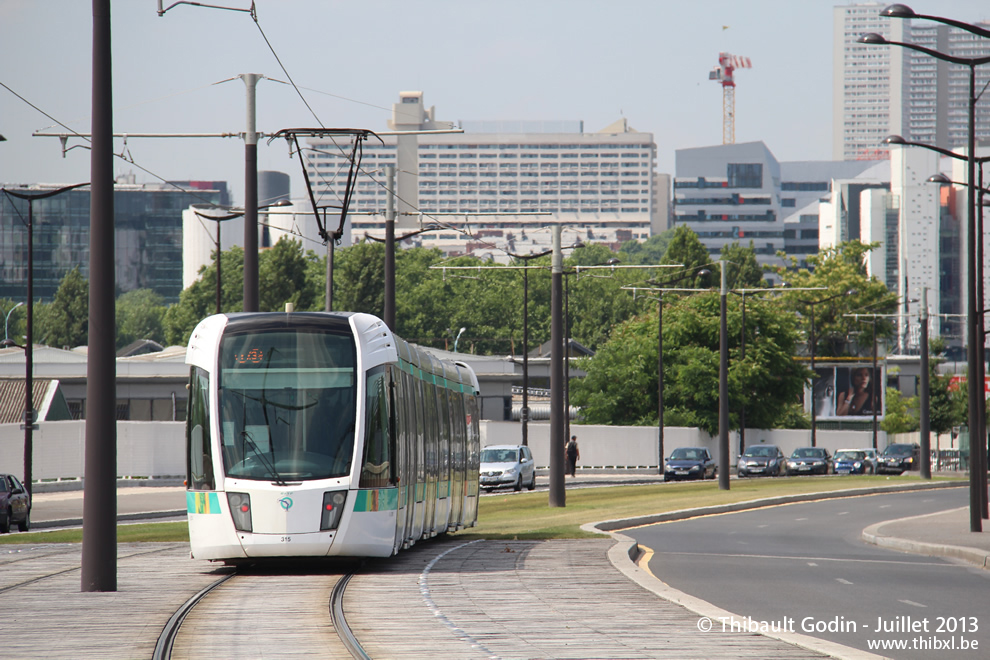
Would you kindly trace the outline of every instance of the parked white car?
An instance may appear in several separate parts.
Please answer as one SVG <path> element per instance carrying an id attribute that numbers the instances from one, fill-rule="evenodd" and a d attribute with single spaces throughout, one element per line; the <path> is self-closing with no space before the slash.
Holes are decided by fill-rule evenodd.
<path id="1" fill-rule="evenodd" d="M 530 448 L 523 445 L 497 445 L 483 448 L 480 457 L 480 485 L 482 489 L 492 489 L 502 486 L 512 486 L 517 491 L 521 490 L 524 485 L 530 490 L 535 489 L 535 465 Z"/>

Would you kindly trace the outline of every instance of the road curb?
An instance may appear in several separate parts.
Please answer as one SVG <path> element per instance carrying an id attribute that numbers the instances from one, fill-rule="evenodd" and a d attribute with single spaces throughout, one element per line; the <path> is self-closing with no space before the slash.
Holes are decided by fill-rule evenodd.
<path id="1" fill-rule="evenodd" d="M 777 505 L 885 493 L 960 487 L 968 485 L 965 481 L 905 484 L 767 498 L 717 506 L 688 509 L 633 518 L 604 521 L 582 525 L 583 531 L 610 535 L 616 542 L 608 551 L 608 559 L 613 566 L 629 579 L 663 599 L 681 606 L 701 616 L 716 621 L 724 617 L 743 618 L 705 601 L 675 589 L 639 566 L 637 562 L 643 550 L 633 538 L 615 531 L 644 525 L 683 520 L 695 517 L 748 510 Z M 798 633 L 777 633 L 760 631 L 761 635 L 842 660 L 881 660 L 884 656 Z"/>
<path id="2" fill-rule="evenodd" d="M 881 534 L 880 530 L 883 526 L 903 522 L 921 520 L 946 513 L 946 512 L 914 516 L 877 523 L 866 528 L 862 533 L 862 539 L 866 542 L 877 546 L 914 554 L 928 556 L 947 557 L 961 560 L 984 569 L 990 569 L 990 552 L 980 549 L 965 546 L 931 543 Z"/>

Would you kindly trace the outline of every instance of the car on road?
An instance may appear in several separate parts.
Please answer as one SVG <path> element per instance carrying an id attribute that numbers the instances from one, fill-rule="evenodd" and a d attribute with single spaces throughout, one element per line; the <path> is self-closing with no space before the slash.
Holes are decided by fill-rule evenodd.
<path id="1" fill-rule="evenodd" d="M 674 450 L 669 457 L 665 459 L 664 472 L 664 481 L 669 481 L 681 479 L 714 479 L 717 474 L 717 467 L 708 449 L 704 447 L 682 447 Z"/>
<path id="2" fill-rule="evenodd" d="M 524 445 L 495 445 L 482 448 L 480 459 L 480 485 L 482 489 L 488 490 L 504 486 L 511 486 L 517 491 L 521 490 L 524 485 L 530 490 L 535 489 L 536 476 L 535 463 L 530 448 Z"/>
<path id="3" fill-rule="evenodd" d="M 880 452 L 871 447 L 858 449 L 857 450 L 865 453 L 866 460 L 872 468 L 872 473 L 876 473 L 878 469 L 880 457 Z"/>
<path id="4" fill-rule="evenodd" d="M 879 460 L 877 473 L 886 473 L 901 474 L 908 470 L 920 470 L 920 446 L 916 444 L 896 443 L 887 446 Z"/>
<path id="5" fill-rule="evenodd" d="M 874 474 L 874 464 L 868 459 L 864 450 L 848 449 L 843 449 L 836 451 L 833 460 L 833 470 L 835 474 Z"/>
<path id="6" fill-rule="evenodd" d="M 31 499 L 29 494 L 19 480 L 13 474 L 0 474 L 0 533 L 9 533 L 12 524 L 16 523 L 20 532 L 28 531 L 30 526 Z"/>
<path id="7" fill-rule="evenodd" d="M 832 458 L 827 449 L 820 447 L 801 447 L 794 450 L 785 465 L 786 475 L 791 476 L 797 474 L 821 474 L 826 475 L 830 473 L 832 468 Z"/>
<path id="8" fill-rule="evenodd" d="M 776 445 L 756 444 L 746 448 L 743 454 L 739 456 L 737 463 L 737 476 L 744 477 L 756 475 L 779 476 L 783 474 L 785 457 L 781 450 Z"/>

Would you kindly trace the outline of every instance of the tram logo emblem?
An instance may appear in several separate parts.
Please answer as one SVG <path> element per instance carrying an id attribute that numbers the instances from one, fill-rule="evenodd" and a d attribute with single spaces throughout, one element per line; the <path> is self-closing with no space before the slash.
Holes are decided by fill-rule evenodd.
<path id="1" fill-rule="evenodd" d="M 278 502 L 283 510 L 288 511 L 293 505 L 293 500 L 289 497 L 284 497 L 280 499 L 279 498 Z"/>

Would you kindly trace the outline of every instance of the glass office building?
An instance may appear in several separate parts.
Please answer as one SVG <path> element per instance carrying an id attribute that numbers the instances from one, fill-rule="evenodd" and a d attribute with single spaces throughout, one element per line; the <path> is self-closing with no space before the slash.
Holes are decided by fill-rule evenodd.
<path id="1" fill-rule="evenodd" d="M 225 182 L 177 182 L 173 184 L 116 184 L 114 196 L 115 227 L 114 240 L 116 282 L 118 293 L 139 289 L 150 289 L 161 295 L 167 303 L 177 302 L 182 286 L 182 210 L 194 203 L 230 204 Z M 33 232 L 34 292 L 36 300 L 51 301 L 65 273 L 78 266 L 84 278 L 89 279 L 90 190 L 86 186 L 32 202 Z M 23 300 L 27 294 L 29 201 L 0 194 L 0 298 Z M 62 186 L 40 184 L 24 185 L 3 184 L 5 188 L 27 195 L 42 194 Z"/>

